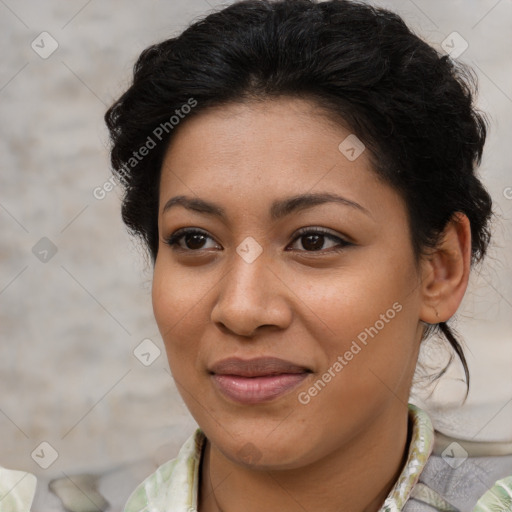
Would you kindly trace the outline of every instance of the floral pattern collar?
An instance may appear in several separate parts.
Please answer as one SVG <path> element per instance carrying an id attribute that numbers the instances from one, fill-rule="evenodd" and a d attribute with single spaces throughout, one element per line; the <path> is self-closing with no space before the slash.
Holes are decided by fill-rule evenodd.
<path id="1" fill-rule="evenodd" d="M 394 486 L 385 501 L 379 512 L 397 512 L 402 510 L 406 502 L 409 498 L 433 449 L 434 443 L 434 431 L 432 423 L 427 413 L 413 404 L 409 404 L 409 419 L 412 430 L 407 460 L 401 473 Z"/>
<path id="2" fill-rule="evenodd" d="M 176 458 L 166 463 L 139 485 L 129 498 L 125 508 L 125 512 L 190 512 L 197 511 L 197 506 L 200 462 L 205 440 L 204 433 L 198 428 L 195 433 L 186 441 Z M 379 512 L 394 512 L 401 511 L 404 505 L 409 498 L 432 451 L 434 436 L 433 427 L 429 417 L 425 412 L 413 404 L 409 404 L 409 419 L 412 430 L 407 460 L 401 473 Z"/>

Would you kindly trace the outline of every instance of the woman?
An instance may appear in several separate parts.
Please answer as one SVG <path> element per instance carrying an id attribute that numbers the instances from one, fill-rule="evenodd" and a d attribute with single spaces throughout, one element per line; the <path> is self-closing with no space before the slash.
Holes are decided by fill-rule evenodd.
<path id="1" fill-rule="evenodd" d="M 485 119 L 472 108 L 474 82 L 469 72 L 419 39 L 392 12 L 349 1 L 253 0 L 236 3 L 193 24 L 179 36 L 147 48 L 137 60 L 132 85 L 107 112 L 106 121 L 112 137 L 112 167 L 125 188 L 122 211 L 125 224 L 145 242 L 154 265 L 153 306 L 174 379 L 200 429 L 185 443 L 177 458 L 163 465 L 133 492 L 125 511 L 351 511 L 504 510 L 510 507 L 512 456 L 492 457 L 490 469 L 482 475 L 473 470 L 474 460 L 459 443 L 442 457 L 433 455 L 434 434 L 428 414 L 407 402 L 421 342 L 432 333 L 443 335 L 460 357 L 470 382 L 463 351 L 447 323 L 456 312 L 466 291 L 471 266 L 484 257 L 490 236 L 491 199 L 476 175 L 486 135 Z"/>

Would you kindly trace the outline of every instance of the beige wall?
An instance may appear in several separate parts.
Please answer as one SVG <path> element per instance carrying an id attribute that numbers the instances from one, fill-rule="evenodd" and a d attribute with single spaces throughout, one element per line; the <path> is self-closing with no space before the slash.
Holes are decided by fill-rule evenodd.
<path id="1" fill-rule="evenodd" d="M 2 47 L 0 73 L 1 153 L 0 218 L 0 385 L 0 465 L 41 473 L 106 467 L 152 454 L 162 444 L 171 442 L 171 453 L 195 428 L 173 385 L 151 309 L 150 296 L 151 271 L 121 225 L 117 189 L 99 201 L 92 192 L 108 180 L 107 138 L 102 119 L 106 106 L 125 88 L 134 59 L 149 44 L 176 33 L 195 17 L 210 8 L 204 0 L 97 2 L 49 0 L 0 2 L 0 24 Z M 460 32 L 470 45 L 460 59 L 475 65 L 480 77 L 482 104 L 494 122 L 481 172 L 502 216 L 489 262 L 475 278 L 457 325 L 466 339 L 474 386 L 468 404 L 460 411 L 455 401 L 461 388 L 456 366 L 440 384 L 427 404 L 440 428 L 468 438 L 512 440 L 512 338 L 511 229 L 512 199 L 505 199 L 504 190 L 512 185 L 510 166 L 512 159 L 512 94 L 510 50 L 512 5 L 505 1 L 390 0 L 376 3 L 398 10 L 423 35 L 437 46 L 453 31 Z M 38 467 L 30 454 L 44 440 L 58 452 L 59 458 L 46 471 Z M 134 356 L 133 350 L 148 337 L 163 353 L 147 368 Z M 43 59 L 31 47 L 32 40 L 43 57 L 55 44 L 42 31 L 47 31 L 58 43 L 57 51 Z M 51 246 L 41 238 L 48 237 L 58 250 L 51 258 Z"/>

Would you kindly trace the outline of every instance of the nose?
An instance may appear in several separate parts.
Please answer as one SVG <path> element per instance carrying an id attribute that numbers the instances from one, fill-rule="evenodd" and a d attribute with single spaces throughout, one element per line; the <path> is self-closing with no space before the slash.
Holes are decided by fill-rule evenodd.
<path id="1" fill-rule="evenodd" d="M 235 252 L 229 264 L 229 269 L 219 283 L 217 299 L 211 313 L 211 321 L 221 329 L 240 336 L 249 337 L 254 337 L 263 327 L 279 329 L 285 329 L 290 323 L 292 319 L 292 312 L 290 302 L 287 298 L 292 293 L 263 252 L 256 260 L 249 263 Z"/>

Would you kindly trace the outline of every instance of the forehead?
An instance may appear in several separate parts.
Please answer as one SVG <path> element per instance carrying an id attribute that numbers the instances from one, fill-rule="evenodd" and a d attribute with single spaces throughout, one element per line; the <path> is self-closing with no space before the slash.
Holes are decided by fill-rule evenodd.
<path id="1" fill-rule="evenodd" d="M 385 195 L 397 202 L 396 192 L 380 181 L 372 168 L 367 150 L 349 129 L 330 120 L 314 102 L 292 98 L 280 98 L 273 100 L 245 104 L 237 103 L 206 110 L 182 123 L 172 139 L 163 161 L 160 194 L 161 209 L 170 195 L 186 194 L 220 199 L 225 193 L 255 203 L 308 192 L 339 192 L 349 199 L 357 197 L 359 202 L 370 207 L 381 207 Z"/>

